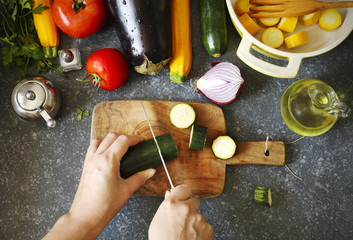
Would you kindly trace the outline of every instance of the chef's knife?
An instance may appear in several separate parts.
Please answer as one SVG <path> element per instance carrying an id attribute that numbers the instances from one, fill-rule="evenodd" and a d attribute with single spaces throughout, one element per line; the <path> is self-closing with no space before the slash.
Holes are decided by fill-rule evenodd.
<path id="1" fill-rule="evenodd" d="M 143 108 L 144 112 L 146 118 L 151 132 L 155 143 L 160 157 L 162 163 L 167 176 L 170 184 L 171 186 L 171 191 L 174 187 L 174 186 L 171 179 L 167 168 L 162 154 L 157 140 L 154 134 L 154 132 L 150 123 L 146 110 L 142 101 L 141 100 L 141 104 Z"/>

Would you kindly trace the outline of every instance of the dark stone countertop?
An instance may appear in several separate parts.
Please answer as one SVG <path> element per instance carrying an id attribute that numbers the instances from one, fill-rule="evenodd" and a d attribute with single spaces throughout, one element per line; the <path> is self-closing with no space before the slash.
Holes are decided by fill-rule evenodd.
<path id="1" fill-rule="evenodd" d="M 96 92 L 92 86 L 75 81 L 76 77 L 83 77 L 86 73 L 85 68 L 67 73 L 65 78 L 52 71 L 39 74 L 52 81 L 62 94 L 62 106 L 57 118 L 57 127 L 49 130 L 43 123 L 30 123 L 20 120 L 11 108 L 11 90 L 21 79 L 19 73 L 14 69 L 6 71 L 1 63 L 0 74 L 0 193 L 1 212 L 0 217 L 0 239 L 38 239 L 44 236 L 62 214 L 69 210 L 79 181 L 85 153 L 89 144 L 91 119 L 86 116 L 80 123 L 75 120 L 75 109 L 80 108 L 87 109 L 91 112 L 96 104 L 110 100 L 135 99 L 211 102 L 194 91 L 190 83 L 199 77 L 210 68 L 210 62 L 215 59 L 209 56 L 204 49 L 201 41 L 198 2 L 192 1 L 192 28 L 193 62 L 188 81 L 182 85 L 172 84 L 169 79 L 169 68 L 165 67 L 157 76 L 143 76 L 131 70 L 128 81 L 119 89 L 111 92 L 101 90 Z M 353 196 L 353 121 L 351 117 L 339 120 L 329 132 L 316 137 L 307 137 L 294 144 L 286 144 L 286 163 L 303 181 L 296 178 L 284 167 L 258 166 L 227 166 L 225 188 L 219 197 L 211 199 L 201 199 L 201 211 L 214 229 L 216 239 L 352 239 L 353 206 L 352 202 Z M 316 57 L 304 59 L 297 77 L 290 79 L 280 79 L 264 75 L 249 67 L 237 57 L 236 50 L 241 39 L 229 19 L 229 46 L 227 52 L 217 60 L 232 62 L 239 67 L 245 80 L 240 97 L 233 103 L 222 107 L 226 120 L 228 134 L 238 141 L 264 141 L 268 135 L 275 140 L 290 142 L 300 137 L 289 129 L 282 120 L 280 109 L 281 96 L 286 88 L 299 79 L 308 78 L 321 79 L 333 87 L 344 102 L 353 107 L 353 34 L 332 50 Z M 98 239 L 146 239 L 150 222 L 161 201 L 162 197 L 133 196 L 106 228 Z M 84 39 L 73 39 L 61 33 L 60 49 L 75 47 L 80 49 L 84 65 L 91 52 L 106 47 L 122 48 L 110 20 L 99 33 Z M 273 204 L 270 208 L 253 202 L 253 188 L 258 185 L 271 186 L 273 193 Z"/>

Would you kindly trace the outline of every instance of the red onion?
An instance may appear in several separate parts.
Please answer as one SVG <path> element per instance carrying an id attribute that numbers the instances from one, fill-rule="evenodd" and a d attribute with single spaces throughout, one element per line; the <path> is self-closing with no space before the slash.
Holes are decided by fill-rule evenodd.
<path id="1" fill-rule="evenodd" d="M 231 63 L 227 62 L 223 62 L 217 64 L 196 81 L 195 85 L 198 92 L 202 94 L 212 101 L 218 104 L 224 105 L 233 102 L 236 98 L 241 86 L 245 82 L 241 75 L 240 70 L 237 66 Z"/>

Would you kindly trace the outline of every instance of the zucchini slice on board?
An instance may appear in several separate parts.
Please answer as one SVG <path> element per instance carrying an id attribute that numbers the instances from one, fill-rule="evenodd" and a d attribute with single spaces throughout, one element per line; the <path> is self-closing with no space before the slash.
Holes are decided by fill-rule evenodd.
<path id="1" fill-rule="evenodd" d="M 236 149 L 236 145 L 233 139 L 229 136 L 218 136 L 213 142 L 212 146 L 212 150 L 215 156 L 218 158 L 225 160 L 231 158 L 235 153 Z"/>
<path id="2" fill-rule="evenodd" d="M 185 103 L 177 103 L 177 104 L 173 106 L 170 112 L 170 120 L 172 124 L 178 128 L 187 128 L 191 126 L 194 122 L 196 117 L 196 114 L 194 110 L 189 104 Z"/>
<path id="3" fill-rule="evenodd" d="M 203 150 L 206 142 L 207 132 L 207 128 L 202 126 L 200 126 L 193 124 L 192 127 L 190 135 L 189 148 L 189 149 L 198 150 Z"/>
<path id="4" fill-rule="evenodd" d="M 134 146 L 130 147 L 126 153 L 123 157 L 120 164 L 120 173 L 122 178 L 126 178 L 140 171 L 155 167 L 162 164 L 158 150 L 153 138 L 148 140 L 141 142 Z M 169 133 L 156 137 L 162 154 L 165 161 L 178 157 L 178 150 L 176 145 L 170 133 Z"/>
<path id="5" fill-rule="evenodd" d="M 268 187 L 256 186 L 254 192 L 254 200 L 255 202 L 263 204 L 267 206 L 271 207 L 272 203 L 272 198 L 271 191 L 270 187 Z"/>

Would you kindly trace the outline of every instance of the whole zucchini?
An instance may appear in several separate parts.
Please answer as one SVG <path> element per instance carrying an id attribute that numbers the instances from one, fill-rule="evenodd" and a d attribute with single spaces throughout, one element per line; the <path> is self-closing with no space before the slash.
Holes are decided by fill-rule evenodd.
<path id="1" fill-rule="evenodd" d="M 201 18 L 202 34 L 202 38 L 204 46 L 209 54 L 214 57 L 220 57 L 226 50 L 228 46 L 228 38 L 227 23 L 226 14 L 227 14 L 224 0 L 200 0 Z"/>
<path id="2" fill-rule="evenodd" d="M 171 46 L 171 28 L 170 23 L 171 5 L 169 0 L 104 0 L 107 3 L 108 11 L 114 22 L 120 39 L 125 56 L 136 71 L 142 74 L 153 75 L 159 72 L 170 60 Z"/>
<path id="3" fill-rule="evenodd" d="M 120 173 L 122 178 L 126 178 L 140 171 L 155 167 L 162 164 L 158 150 L 153 138 L 148 140 L 141 142 L 134 146 L 129 148 L 125 155 L 123 157 L 120 164 Z M 178 150 L 174 141 L 170 133 L 169 133 L 156 137 L 162 154 L 165 161 L 178 157 Z"/>

